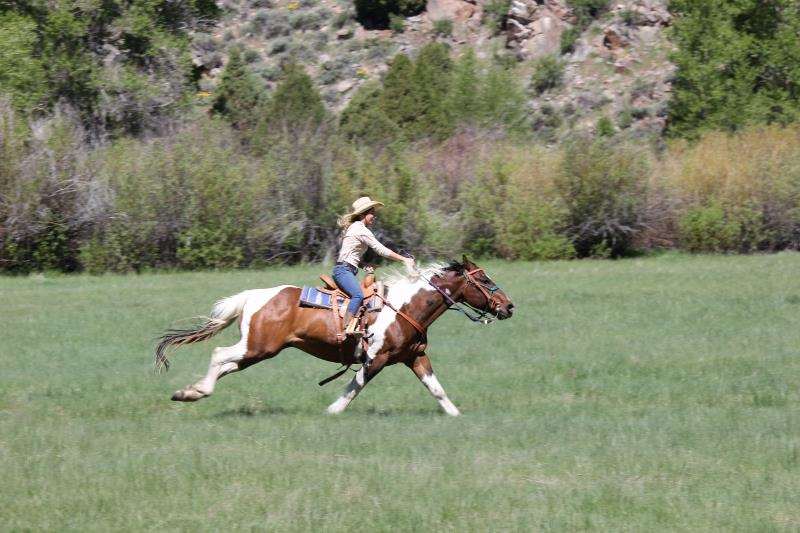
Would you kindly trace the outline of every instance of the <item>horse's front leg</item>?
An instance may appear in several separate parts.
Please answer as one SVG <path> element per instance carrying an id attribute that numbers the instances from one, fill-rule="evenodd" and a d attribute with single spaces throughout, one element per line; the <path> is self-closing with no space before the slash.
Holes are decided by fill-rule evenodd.
<path id="1" fill-rule="evenodd" d="M 380 372 L 388 360 L 388 353 L 383 353 L 375 357 L 368 366 L 362 366 L 348 385 L 342 395 L 326 409 L 329 414 L 338 414 L 345 410 L 371 379 Z"/>
<path id="2" fill-rule="evenodd" d="M 426 354 L 424 354 L 407 363 L 406 363 L 425 386 L 432 395 L 436 398 L 440 405 L 447 414 L 453 416 L 457 416 L 461 413 L 450 400 L 435 375 L 432 369 L 429 358 Z"/>

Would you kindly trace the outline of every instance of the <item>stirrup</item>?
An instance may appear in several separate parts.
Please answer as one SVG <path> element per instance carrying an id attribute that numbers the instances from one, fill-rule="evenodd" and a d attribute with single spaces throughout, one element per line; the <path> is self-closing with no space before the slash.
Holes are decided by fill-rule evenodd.
<path id="1" fill-rule="evenodd" d="M 347 325 L 345 331 L 345 336 L 351 336 L 360 337 L 364 335 L 364 331 L 357 328 L 359 327 L 360 317 L 353 317 Z"/>

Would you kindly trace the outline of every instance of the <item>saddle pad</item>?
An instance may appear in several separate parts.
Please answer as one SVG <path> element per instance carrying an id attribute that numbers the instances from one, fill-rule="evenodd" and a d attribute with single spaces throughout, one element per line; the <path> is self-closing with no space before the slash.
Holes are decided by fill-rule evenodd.
<path id="1" fill-rule="evenodd" d="M 320 291 L 316 287 L 308 286 L 303 286 L 301 293 L 299 302 L 301 306 L 311 307 L 325 309 L 332 309 L 332 304 L 331 303 L 332 295 L 326 292 Z M 343 303 L 345 299 L 339 297 L 337 302 L 340 308 Z"/>

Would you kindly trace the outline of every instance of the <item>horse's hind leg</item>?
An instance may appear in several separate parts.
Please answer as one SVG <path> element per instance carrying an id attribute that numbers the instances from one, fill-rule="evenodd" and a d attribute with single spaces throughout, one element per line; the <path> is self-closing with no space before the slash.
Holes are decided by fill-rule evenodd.
<path id="1" fill-rule="evenodd" d="M 235 345 L 227 347 L 219 347 L 214 349 L 206 376 L 194 384 L 175 392 L 171 400 L 189 402 L 196 401 L 212 394 L 217 380 L 223 376 L 241 369 L 240 363 L 244 358 L 247 351 L 246 343 L 241 341 Z"/>
<path id="2" fill-rule="evenodd" d="M 432 395 L 436 398 L 440 405 L 447 414 L 453 416 L 459 416 L 460 412 L 450 400 L 435 375 L 427 355 L 422 355 L 407 364 L 426 387 Z"/>

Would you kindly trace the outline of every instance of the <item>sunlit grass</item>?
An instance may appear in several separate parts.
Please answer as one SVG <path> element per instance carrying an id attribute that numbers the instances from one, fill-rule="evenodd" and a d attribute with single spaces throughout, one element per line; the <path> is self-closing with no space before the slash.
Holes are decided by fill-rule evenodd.
<path id="1" fill-rule="evenodd" d="M 337 368 L 293 350 L 221 381 L 214 396 L 193 405 L 169 402 L 170 394 L 203 374 L 212 348 L 235 340 L 233 328 L 211 342 L 176 351 L 171 373 L 151 374 L 153 339 L 175 320 L 207 313 L 213 300 L 246 289 L 284 283 L 312 283 L 320 266 L 226 273 L 151 274 L 138 276 L 1 278 L 4 329 L 0 343 L 0 452 L 2 529 L 159 530 L 275 529 L 280 530 L 759 530 L 800 528 L 800 358 L 800 254 L 745 257 L 690 257 L 675 255 L 615 262 L 487 263 L 487 271 L 515 299 L 515 318 L 483 328 L 449 313 L 430 331 L 432 363 L 443 385 L 464 415 L 454 420 L 441 414 L 435 401 L 404 366 L 386 369 L 338 418 L 322 414 L 344 387 L 344 378 L 321 389 L 315 383 Z"/>

